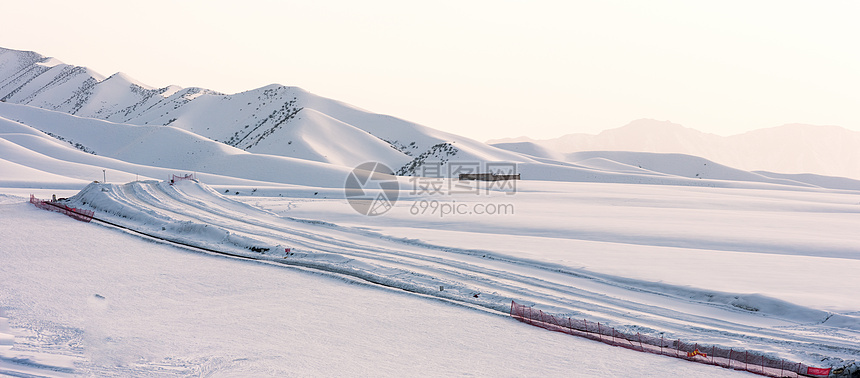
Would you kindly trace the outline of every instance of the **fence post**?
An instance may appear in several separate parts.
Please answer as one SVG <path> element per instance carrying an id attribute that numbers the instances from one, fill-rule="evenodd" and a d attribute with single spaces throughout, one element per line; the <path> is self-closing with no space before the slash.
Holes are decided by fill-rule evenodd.
<path id="1" fill-rule="evenodd" d="M 600 322 L 597 323 L 598 327 L 598 333 L 599 339 L 602 343 L 603 342 L 602 337 L 601 331 Z"/>
<path id="2" fill-rule="evenodd" d="M 634 349 L 635 351 L 635 346 L 630 338 L 628 338 L 628 335 L 623 333 L 619 333 L 628 343 L 633 351 Z"/>
<path id="3" fill-rule="evenodd" d="M 679 338 L 677 341 L 676 348 L 676 357 L 679 357 L 680 359 L 680 346 L 681 342 Z"/>
<path id="4" fill-rule="evenodd" d="M 732 364 L 732 356 L 733 348 L 730 348 L 730 351 L 728 361 L 729 366 L 727 367 L 731 368 Z"/>
<path id="5" fill-rule="evenodd" d="M 665 336 L 661 335 L 660 350 L 660 354 L 662 355 L 664 354 L 663 350 L 664 344 L 664 337 Z"/>
<path id="6" fill-rule="evenodd" d="M 712 345 L 711 362 L 712 364 L 716 365 L 714 357 L 715 351 L 715 347 L 716 346 Z"/>
<path id="7" fill-rule="evenodd" d="M 637 336 L 638 342 L 640 346 L 640 348 L 644 353 L 644 348 L 641 341 L 641 335 L 638 331 L 637 333 Z"/>

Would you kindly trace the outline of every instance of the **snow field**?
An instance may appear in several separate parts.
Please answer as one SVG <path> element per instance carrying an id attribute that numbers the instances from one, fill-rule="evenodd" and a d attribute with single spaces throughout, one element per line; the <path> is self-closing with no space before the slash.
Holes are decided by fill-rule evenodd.
<path id="1" fill-rule="evenodd" d="M 860 320 L 849 311 L 833 312 L 791 302 L 759 288 L 770 288 L 767 275 L 746 278 L 739 291 L 727 291 L 721 283 L 732 269 L 712 273 L 708 282 L 691 273 L 692 281 L 640 279 L 633 271 L 620 276 L 581 266 L 580 260 L 569 260 L 570 248 L 533 249 L 531 244 L 521 250 L 476 248 L 464 249 L 453 239 L 436 244 L 410 237 L 410 230 L 393 237 L 370 227 L 374 220 L 352 227 L 326 221 L 296 218 L 274 208 L 270 211 L 254 207 L 267 199 L 254 196 L 255 206 L 246 205 L 207 186 L 190 181 L 170 185 L 164 182 L 149 181 L 124 184 L 91 184 L 68 202 L 71 206 L 93 208 L 101 218 L 166 239 L 288 265 L 338 273 L 374 283 L 478 306 L 505 313 L 513 299 L 552 313 L 603 322 L 617 328 L 708 344 L 773 353 L 776 357 L 813 364 L 823 357 L 855 358 Z M 650 256 L 677 256 L 681 248 L 700 257 L 699 266 L 687 265 L 701 272 L 717 265 L 709 262 L 735 250 L 722 251 L 723 239 L 709 239 L 707 227 L 698 227 L 699 249 L 671 244 L 687 242 L 654 232 L 651 240 L 642 235 L 635 244 L 627 242 L 626 229 L 614 229 L 630 222 L 625 211 L 638 212 L 647 207 L 639 203 L 633 207 L 611 206 L 613 219 L 599 220 L 591 226 L 601 230 L 582 232 L 583 223 L 552 222 L 553 212 L 517 214 L 520 219 L 530 220 L 529 227 L 516 227 L 503 216 L 486 216 L 478 223 L 466 221 L 466 216 L 448 224 L 459 228 L 458 240 L 487 241 L 491 247 L 498 234 L 518 235 L 520 243 L 536 234 L 552 242 L 568 238 L 573 244 L 594 248 L 590 253 L 599 253 L 605 244 L 615 248 L 615 256 L 630 255 L 623 261 L 597 260 L 606 266 L 621 265 L 633 270 L 646 265 Z M 400 228 L 407 224 L 418 230 L 443 229 L 441 217 L 422 218 L 407 212 L 409 218 L 394 219 Z M 539 192 L 532 185 L 512 196 L 496 192 L 487 198 L 531 204 L 528 194 Z M 565 193 L 577 193 L 598 204 L 589 184 L 572 184 Z M 652 207 L 680 194 L 665 194 L 672 187 L 653 187 Z M 279 197 L 270 201 L 287 206 L 289 214 L 298 210 L 292 199 Z M 338 212 L 348 218 L 355 212 L 341 201 Z M 336 221 L 339 216 L 315 209 L 322 219 Z M 829 300 L 852 302 L 839 290 Z M 710 196 L 726 191 L 736 196 L 737 189 L 711 189 Z M 661 273 L 672 276 L 675 265 L 667 264 Z M 535 209 L 546 210 L 547 198 L 543 196 Z M 681 225 L 679 214 L 660 210 Z M 689 218 L 691 229 L 696 229 L 697 216 Z M 685 209 L 679 200 L 669 210 Z M 708 218 L 706 225 L 717 225 L 721 222 Z M 588 241 L 586 235 L 597 235 L 600 239 Z M 825 261 L 830 261 L 825 249 L 820 251 Z M 597 196 L 615 198 L 611 191 Z M 289 256 L 283 253 L 285 246 L 293 249 Z M 720 207 L 718 200 L 704 208 Z M 690 206 L 695 213 L 702 210 L 701 206 Z M 558 216 L 576 219 L 561 211 Z M 317 201 L 331 205 L 338 201 Z M 648 193 L 637 186 L 638 193 Z M 588 253 L 578 255 L 587 260 Z M 759 252 L 750 256 L 767 256 Z M 737 247 L 741 242 L 727 244 Z"/>
<path id="2" fill-rule="evenodd" d="M 16 337 L 13 353 L 26 354 L 28 350 L 49 350 L 54 354 L 79 359 L 74 373 L 85 375 L 163 376 L 168 375 L 261 376 L 307 375 L 401 376 L 442 375 L 518 376 L 539 374 L 553 376 L 735 376 L 739 372 L 638 353 L 531 327 L 509 318 L 426 299 L 322 273 L 208 255 L 148 241 L 95 224 L 85 224 L 5 197 L 1 204 L 0 235 L 4 241 L 0 275 L 7 284 L 0 288 L 0 303 L 14 333 L 38 335 Z M 39 375 L 59 375 L 50 369 L 39 369 Z"/>

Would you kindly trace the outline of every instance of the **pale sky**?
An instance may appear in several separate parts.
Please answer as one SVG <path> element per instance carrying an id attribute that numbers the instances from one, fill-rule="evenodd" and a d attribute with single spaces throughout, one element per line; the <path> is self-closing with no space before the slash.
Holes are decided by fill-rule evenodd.
<path id="1" fill-rule="evenodd" d="M 838 125 L 860 132 L 860 1 L 664 1 L 520 1 L 516 0 L 411 2 L 407 1 L 171 1 L 153 0 L 143 2 L 42 0 L 3 2 L 0 26 L 0 47 L 35 51 L 74 65 L 87 66 L 107 76 L 119 70 L 150 86 L 197 86 L 232 94 L 274 83 L 295 86 L 375 112 L 386 114 L 480 140 L 526 135 L 535 138 L 551 138 L 571 133 L 597 133 L 642 118 L 665 120 L 724 136 L 789 123 Z"/>

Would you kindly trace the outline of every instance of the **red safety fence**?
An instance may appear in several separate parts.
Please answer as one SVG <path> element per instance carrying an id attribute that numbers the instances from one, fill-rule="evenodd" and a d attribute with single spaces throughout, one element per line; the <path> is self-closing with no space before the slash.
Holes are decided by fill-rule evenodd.
<path id="1" fill-rule="evenodd" d="M 685 342 L 678 339 L 672 340 L 639 334 L 627 334 L 597 322 L 590 322 L 585 319 L 577 319 L 557 317 L 512 301 L 510 315 L 519 321 L 550 330 L 587 338 L 608 344 L 638 351 L 674 357 L 696 362 L 720 366 L 773 377 L 797 377 L 801 376 L 826 377 L 830 375 L 831 368 L 818 368 L 764 356 L 760 352 L 730 349 Z"/>
<path id="2" fill-rule="evenodd" d="M 30 202 L 40 209 L 59 212 L 80 221 L 89 222 L 93 219 L 94 211 L 74 208 L 57 202 L 37 199 L 32 193 L 30 197 Z"/>

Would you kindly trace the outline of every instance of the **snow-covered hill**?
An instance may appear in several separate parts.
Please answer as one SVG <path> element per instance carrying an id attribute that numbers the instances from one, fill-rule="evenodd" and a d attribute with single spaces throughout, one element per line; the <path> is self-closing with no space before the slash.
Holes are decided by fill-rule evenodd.
<path id="1" fill-rule="evenodd" d="M 167 126 L 141 126 L 115 123 L 13 104 L 0 104 L 0 114 L 13 118 L 16 122 L 0 116 L 0 139 L 9 145 L 9 151 L 20 150 L 20 155 L 5 153 L 1 159 L 56 174 L 91 180 L 97 179 L 101 169 L 109 169 L 113 180 L 128 180 L 136 175 L 162 179 L 172 173 L 199 172 L 211 175 L 275 183 L 340 187 L 348 169 L 340 166 L 307 160 L 274 155 L 254 154 L 204 138 L 189 131 Z M 65 165 L 72 162 L 93 167 L 85 170 L 71 169 Z M 67 164 L 55 164 L 53 159 L 60 160 Z"/>
<path id="2" fill-rule="evenodd" d="M 565 154 L 584 151 L 617 151 L 675 153 L 699 156 L 718 163 L 745 170 L 759 170 L 795 174 L 813 174 L 860 179 L 860 133 L 836 126 L 820 126 L 793 124 L 758 130 L 726 137 L 705 133 L 666 121 L 640 119 L 622 127 L 604 131 L 596 135 L 584 134 L 571 134 L 548 140 L 533 140 L 527 137 L 493 140 L 488 142 L 497 147 L 539 156 L 562 159 Z"/>
<path id="3" fill-rule="evenodd" d="M 131 163 L 272 182 L 308 184 L 304 179 L 328 171 L 340 172 L 368 161 L 384 162 L 401 175 L 423 175 L 425 162 L 480 164 L 502 162 L 515 163 L 525 179 L 564 181 L 583 181 L 722 186 L 726 183 L 701 182 L 693 183 L 683 179 L 711 179 L 831 187 L 832 179 L 820 180 L 808 175 L 789 178 L 745 172 L 728 176 L 683 174 L 663 163 L 660 169 L 628 170 L 628 162 L 614 160 L 609 164 L 586 162 L 571 151 L 636 151 L 674 153 L 699 156 L 730 167 L 787 174 L 806 173 L 860 178 L 860 165 L 850 163 L 860 160 L 860 138 L 845 129 L 829 128 L 817 135 L 804 126 L 788 126 L 724 139 L 666 122 L 643 120 L 593 136 L 576 134 L 549 141 L 524 141 L 493 146 L 389 116 L 376 114 L 330 99 L 320 97 L 298 88 L 274 85 L 230 95 L 200 88 L 152 88 L 119 72 L 106 78 L 84 67 L 73 66 L 34 53 L 0 48 L 0 102 L 0 117 L 23 123 L 92 153 L 97 142 L 101 155 Z M 146 140 L 133 140 L 123 136 L 104 140 L 98 134 L 129 135 L 122 129 L 147 134 Z M 338 186 L 338 178 L 315 180 L 317 185 Z M 853 181 L 840 181 L 838 188 L 859 189 Z M 275 162 L 264 171 L 258 161 Z M 111 123 L 91 123 L 82 119 L 100 119 Z M 54 111 L 77 116 L 64 119 Z M 456 175 L 455 171 L 442 170 L 441 175 Z M 282 173 L 288 170 L 292 173 L 287 180 Z M 785 138 L 785 143 L 770 143 Z"/>
<path id="4" fill-rule="evenodd" d="M 0 101 L 27 105 L 84 117 L 137 125 L 170 125 L 249 152 L 290 157 L 352 167 L 367 161 L 383 162 L 397 170 L 414 160 L 515 161 L 526 161 L 530 159 L 470 139 L 421 126 L 398 118 L 373 113 L 333 100 L 317 96 L 299 88 L 274 85 L 229 95 L 201 88 L 182 88 L 174 86 L 152 88 L 119 72 L 106 78 L 84 67 L 73 66 L 34 53 L 0 48 Z M 404 174 L 413 174 L 407 169 Z"/>
<path id="5" fill-rule="evenodd" d="M 348 169 L 344 166 L 288 157 L 247 152 L 200 136 L 191 132 L 170 126 L 144 126 L 115 123 L 20 105 L 0 103 L 0 138 L 9 150 L 0 159 L 10 164 L 29 167 L 40 172 L 32 177 L 55 176 L 53 188 L 65 181 L 57 178 L 63 176 L 83 180 L 98 180 L 108 169 L 112 180 L 129 180 L 133 177 L 164 178 L 173 173 L 196 172 L 207 176 L 207 183 L 235 183 L 237 179 L 245 179 L 249 185 L 288 184 L 329 188 L 341 188 Z M 754 173 L 730 168 L 690 155 L 611 152 L 589 152 L 572 154 L 566 157 L 571 163 L 540 159 L 518 163 L 516 170 L 529 180 L 630 183 L 720 187 L 762 187 L 773 185 L 810 188 L 860 189 L 860 182 L 848 179 L 835 180 L 814 176 L 800 176 L 782 177 L 774 174 Z M 18 186 L 3 178 L 7 186 Z M 410 185 L 405 178 L 402 185 Z"/>
<path id="6" fill-rule="evenodd" d="M 111 180 L 130 180 L 134 178 L 163 178 L 175 173 L 196 172 L 207 176 L 207 183 L 236 183 L 241 180 L 250 185 L 288 184 L 329 188 L 341 188 L 350 166 L 276 155 L 248 152 L 174 126 L 132 125 L 81 117 L 24 105 L 0 103 L 0 140 L 7 147 L 0 159 L 3 163 L 19 171 L 26 167 L 33 170 L 31 177 L 40 179 L 45 187 L 59 187 L 70 184 L 60 177 L 79 179 L 77 188 L 88 180 L 100 180 L 109 169 Z M 582 152 L 565 155 L 556 160 L 534 156 L 515 159 L 517 173 L 529 180 L 623 183 L 720 187 L 769 187 L 773 185 L 812 189 L 821 188 L 860 190 L 860 181 L 812 175 L 783 175 L 763 172 L 755 173 L 732 168 L 690 155 L 622 152 Z M 386 146 L 359 146 L 354 150 L 338 151 L 338 157 L 366 158 L 374 151 L 397 152 Z M 334 132 L 325 138 L 296 146 L 342 144 L 349 144 L 350 137 Z M 0 177 L 6 186 L 16 187 L 20 184 L 9 178 Z M 484 156 L 479 161 L 497 162 L 497 156 Z M 410 186 L 409 181 L 404 178 L 401 185 Z"/>

